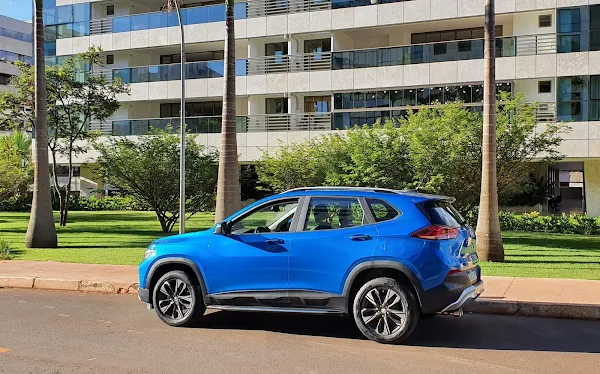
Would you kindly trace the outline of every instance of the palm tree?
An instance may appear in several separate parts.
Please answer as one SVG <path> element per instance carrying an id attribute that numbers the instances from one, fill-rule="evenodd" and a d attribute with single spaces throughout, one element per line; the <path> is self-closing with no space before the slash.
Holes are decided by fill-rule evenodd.
<path id="1" fill-rule="evenodd" d="M 31 213 L 25 240 L 26 248 L 57 248 L 57 237 L 52 208 L 50 189 L 50 179 L 48 159 L 48 142 L 46 108 L 46 92 L 44 46 L 43 5 L 43 0 L 33 0 L 34 10 L 35 78 L 35 93 L 34 97 L 35 117 L 35 132 L 34 185 Z"/>
<path id="2" fill-rule="evenodd" d="M 495 7 L 494 0 L 486 0 L 485 17 L 485 60 L 483 125 L 482 175 L 479 212 L 476 233 L 477 239 L 476 244 L 479 257 L 484 261 L 504 261 L 504 251 L 502 241 L 498 211 L 497 173 L 496 158 L 496 93 L 495 70 Z"/>
<path id="3" fill-rule="evenodd" d="M 236 119 L 235 60 L 234 4 L 234 0 L 226 0 L 226 34 L 225 49 L 224 90 L 222 122 L 220 156 L 219 165 L 215 219 L 218 222 L 232 214 L 240 208 L 240 193 L 237 146 Z"/>

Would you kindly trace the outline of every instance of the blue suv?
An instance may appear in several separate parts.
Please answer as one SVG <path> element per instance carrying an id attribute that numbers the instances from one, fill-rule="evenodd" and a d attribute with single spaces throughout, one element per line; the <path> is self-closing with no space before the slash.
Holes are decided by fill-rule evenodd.
<path id="1" fill-rule="evenodd" d="M 261 200 L 245 208 L 209 230 L 158 239 L 150 245 L 139 268 L 140 281 L 139 298 L 155 310 L 161 320 L 172 326 L 187 326 L 201 318 L 207 308 L 237 311 L 287 312 L 322 314 L 344 314 L 352 316 L 360 331 L 369 339 L 385 343 L 400 341 L 412 333 L 421 317 L 444 313 L 460 314 L 464 303 L 479 296 L 484 291 L 478 259 L 474 249 L 474 234 L 454 207 L 450 198 L 403 191 L 368 188 L 316 187 L 293 190 Z"/>

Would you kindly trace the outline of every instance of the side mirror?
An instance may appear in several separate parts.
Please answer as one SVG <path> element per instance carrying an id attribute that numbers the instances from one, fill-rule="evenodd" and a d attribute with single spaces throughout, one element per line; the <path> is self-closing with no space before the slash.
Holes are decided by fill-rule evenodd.
<path id="1" fill-rule="evenodd" d="M 216 225 L 214 233 L 220 235 L 225 235 L 227 234 L 229 229 L 228 224 L 227 222 L 222 222 Z"/>

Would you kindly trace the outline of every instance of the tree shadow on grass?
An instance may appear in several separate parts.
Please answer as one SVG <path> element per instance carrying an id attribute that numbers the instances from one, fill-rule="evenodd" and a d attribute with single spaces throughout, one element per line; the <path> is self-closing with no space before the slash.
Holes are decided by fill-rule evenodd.
<path id="1" fill-rule="evenodd" d="M 600 353 L 600 325 L 592 321 L 519 317 L 495 316 L 468 314 L 461 318 L 439 316 L 426 320 L 421 320 L 415 332 L 403 344 L 413 346 L 470 349 L 568 352 L 579 352 Z M 351 319 L 337 316 L 317 316 L 307 315 L 229 312 L 220 311 L 206 314 L 198 327 L 219 330 L 258 330 L 289 334 L 365 340 L 356 327 Z"/>
<path id="2" fill-rule="evenodd" d="M 589 262 L 583 261 L 570 261 L 558 260 L 554 261 L 550 260 L 546 261 L 542 260 L 527 260 L 517 261 L 508 259 L 503 262 L 506 264 L 568 264 L 581 265 L 596 264 L 600 266 L 600 259 L 597 258 L 596 261 Z"/>

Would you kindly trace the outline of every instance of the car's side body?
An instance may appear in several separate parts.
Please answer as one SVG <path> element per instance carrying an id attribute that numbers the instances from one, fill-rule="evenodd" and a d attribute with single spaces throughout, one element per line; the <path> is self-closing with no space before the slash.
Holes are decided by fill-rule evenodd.
<path id="1" fill-rule="evenodd" d="M 473 232 L 467 227 L 462 228 L 456 240 L 432 241 L 413 238 L 410 234 L 430 224 L 419 205 L 441 197 L 394 191 L 338 188 L 334 189 L 301 189 L 266 198 L 247 207 L 226 220 L 228 227 L 270 203 L 297 204 L 272 225 L 288 224 L 290 230 L 284 232 L 236 233 L 220 233 L 223 229 L 218 225 L 206 231 L 159 239 L 152 244 L 155 251 L 140 264 L 140 299 L 152 306 L 152 290 L 158 278 L 167 271 L 175 269 L 187 271 L 197 279 L 205 306 L 223 309 L 254 310 L 320 313 L 348 313 L 357 285 L 373 274 L 384 274 L 397 278 L 413 290 L 423 313 L 427 314 L 458 309 L 462 306 L 461 298 L 476 297 L 482 292 L 482 285 L 477 257 L 473 249 Z M 362 209 L 364 214 L 360 225 L 321 231 L 306 231 L 305 226 L 309 218 L 309 207 L 319 199 L 351 200 L 355 209 Z M 399 212 L 395 218 L 378 222 L 369 205 L 374 201 L 383 201 Z"/>

